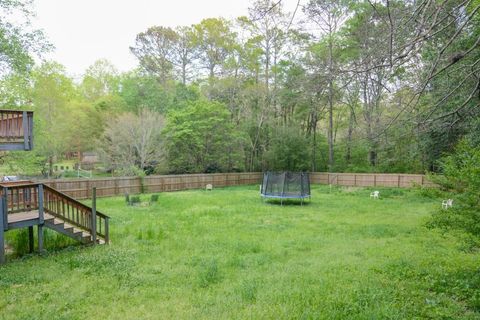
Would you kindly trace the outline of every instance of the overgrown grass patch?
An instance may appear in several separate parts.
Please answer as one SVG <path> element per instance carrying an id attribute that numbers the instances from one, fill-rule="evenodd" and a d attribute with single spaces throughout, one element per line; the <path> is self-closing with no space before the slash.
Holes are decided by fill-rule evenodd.
<path id="1" fill-rule="evenodd" d="M 54 240 L 45 256 L 32 255 L 14 259 L 0 269 L 0 318 L 83 319 L 93 313 L 103 319 L 205 319 L 209 318 L 258 319 L 400 319 L 423 318 L 476 319 L 480 317 L 479 301 L 480 283 L 478 276 L 480 265 L 478 253 L 459 250 L 462 244 L 456 237 L 425 228 L 425 224 L 432 211 L 440 205 L 439 199 L 422 195 L 418 190 L 380 188 L 380 200 L 369 199 L 371 189 L 327 187 L 314 185 L 312 189 L 312 201 L 303 206 L 261 202 L 257 186 L 216 188 L 212 191 L 196 190 L 161 194 L 158 201 L 147 207 L 128 207 L 123 197 L 99 199 L 98 209 L 111 216 L 111 245 L 91 247 L 76 246 L 53 251 Z"/>

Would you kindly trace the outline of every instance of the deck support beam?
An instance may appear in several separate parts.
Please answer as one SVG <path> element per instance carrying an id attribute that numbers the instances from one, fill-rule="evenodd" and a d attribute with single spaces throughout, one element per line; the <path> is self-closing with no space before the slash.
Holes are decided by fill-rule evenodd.
<path id="1" fill-rule="evenodd" d="M 29 253 L 33 253 L 34 251 L 34 233 L 33 226 L 29 226 L 28 228 L 29 242 Z"/>

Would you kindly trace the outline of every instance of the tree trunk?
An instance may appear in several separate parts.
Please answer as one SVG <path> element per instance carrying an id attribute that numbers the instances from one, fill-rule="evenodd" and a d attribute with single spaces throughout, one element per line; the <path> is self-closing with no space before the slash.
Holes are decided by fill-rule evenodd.
<path id="1" fill-rule="evenodd" d="M 329 40 L 329 67 L 328 100 L 328 115 L 329 119 L 328 124 L 328 134 L 329 156 L 328 171 L 332 173 L 334 162 L 334 151 L 333 128 L 333 45 L 332 40 Z"/>
<path id="2" fill-rule="evenodd" d="M 351 110 L 350 115 L 348 131 L 347 140 L 347 148 L 345 158 L 347 166 L 348 165 L 351 163 L 351 147 L 353 131 L 354 121 L 355 120 L 353 110 Z"/>
<path id="3" fill-rule="evenodd" d="M 48 160 L 49 166 L 49 179 L 52 175 L 53 177 L 53 156 L 49 156 Z"/>

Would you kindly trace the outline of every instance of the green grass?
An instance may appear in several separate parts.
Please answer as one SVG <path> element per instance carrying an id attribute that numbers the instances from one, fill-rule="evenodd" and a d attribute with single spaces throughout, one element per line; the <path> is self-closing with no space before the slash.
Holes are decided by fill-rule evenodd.
<path id="1" fill-rule="evenodd" d="M 423 197 L 413 190 L 381 189 L 381 200 L 369 199 L 369 189 L 331 189 L 314 185 L 312 202 L 305 206 L 264 203 L 259 199 L 258 186 L 219 189 L 209 192 L 201 190 L 160 194 L 158 202 L 148 207 L 126 207 L 123 197 L 100 199 L 98 205 L 99 210 L 111 216 L 112 245 L 108 246 L 74 247 L 52 252 L 44 256 L 34 255 L 12 261 L 0 268 L 0 319 L 84 319 L 94 317 L 101 319 L 412 319 L 478 319 L 480 315 L 480 262 L 478 253 L 462 251 L 462 243 L 455 237 L 427 229 L 424 225 L 432 211 L 440 205 L 440 201 Z M 145 202 L 150 197 L 143 194 Z"/>

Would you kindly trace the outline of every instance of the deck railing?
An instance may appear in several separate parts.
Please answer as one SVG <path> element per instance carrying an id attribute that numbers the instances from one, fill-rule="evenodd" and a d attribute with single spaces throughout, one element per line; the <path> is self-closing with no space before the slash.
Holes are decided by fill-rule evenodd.
<path id="1" fill-rule="evenodd" d="M 33 146 L 33 112 L 27 111 L 0 110 L 0 151 L 11 150 L 32 150 Z"/>

